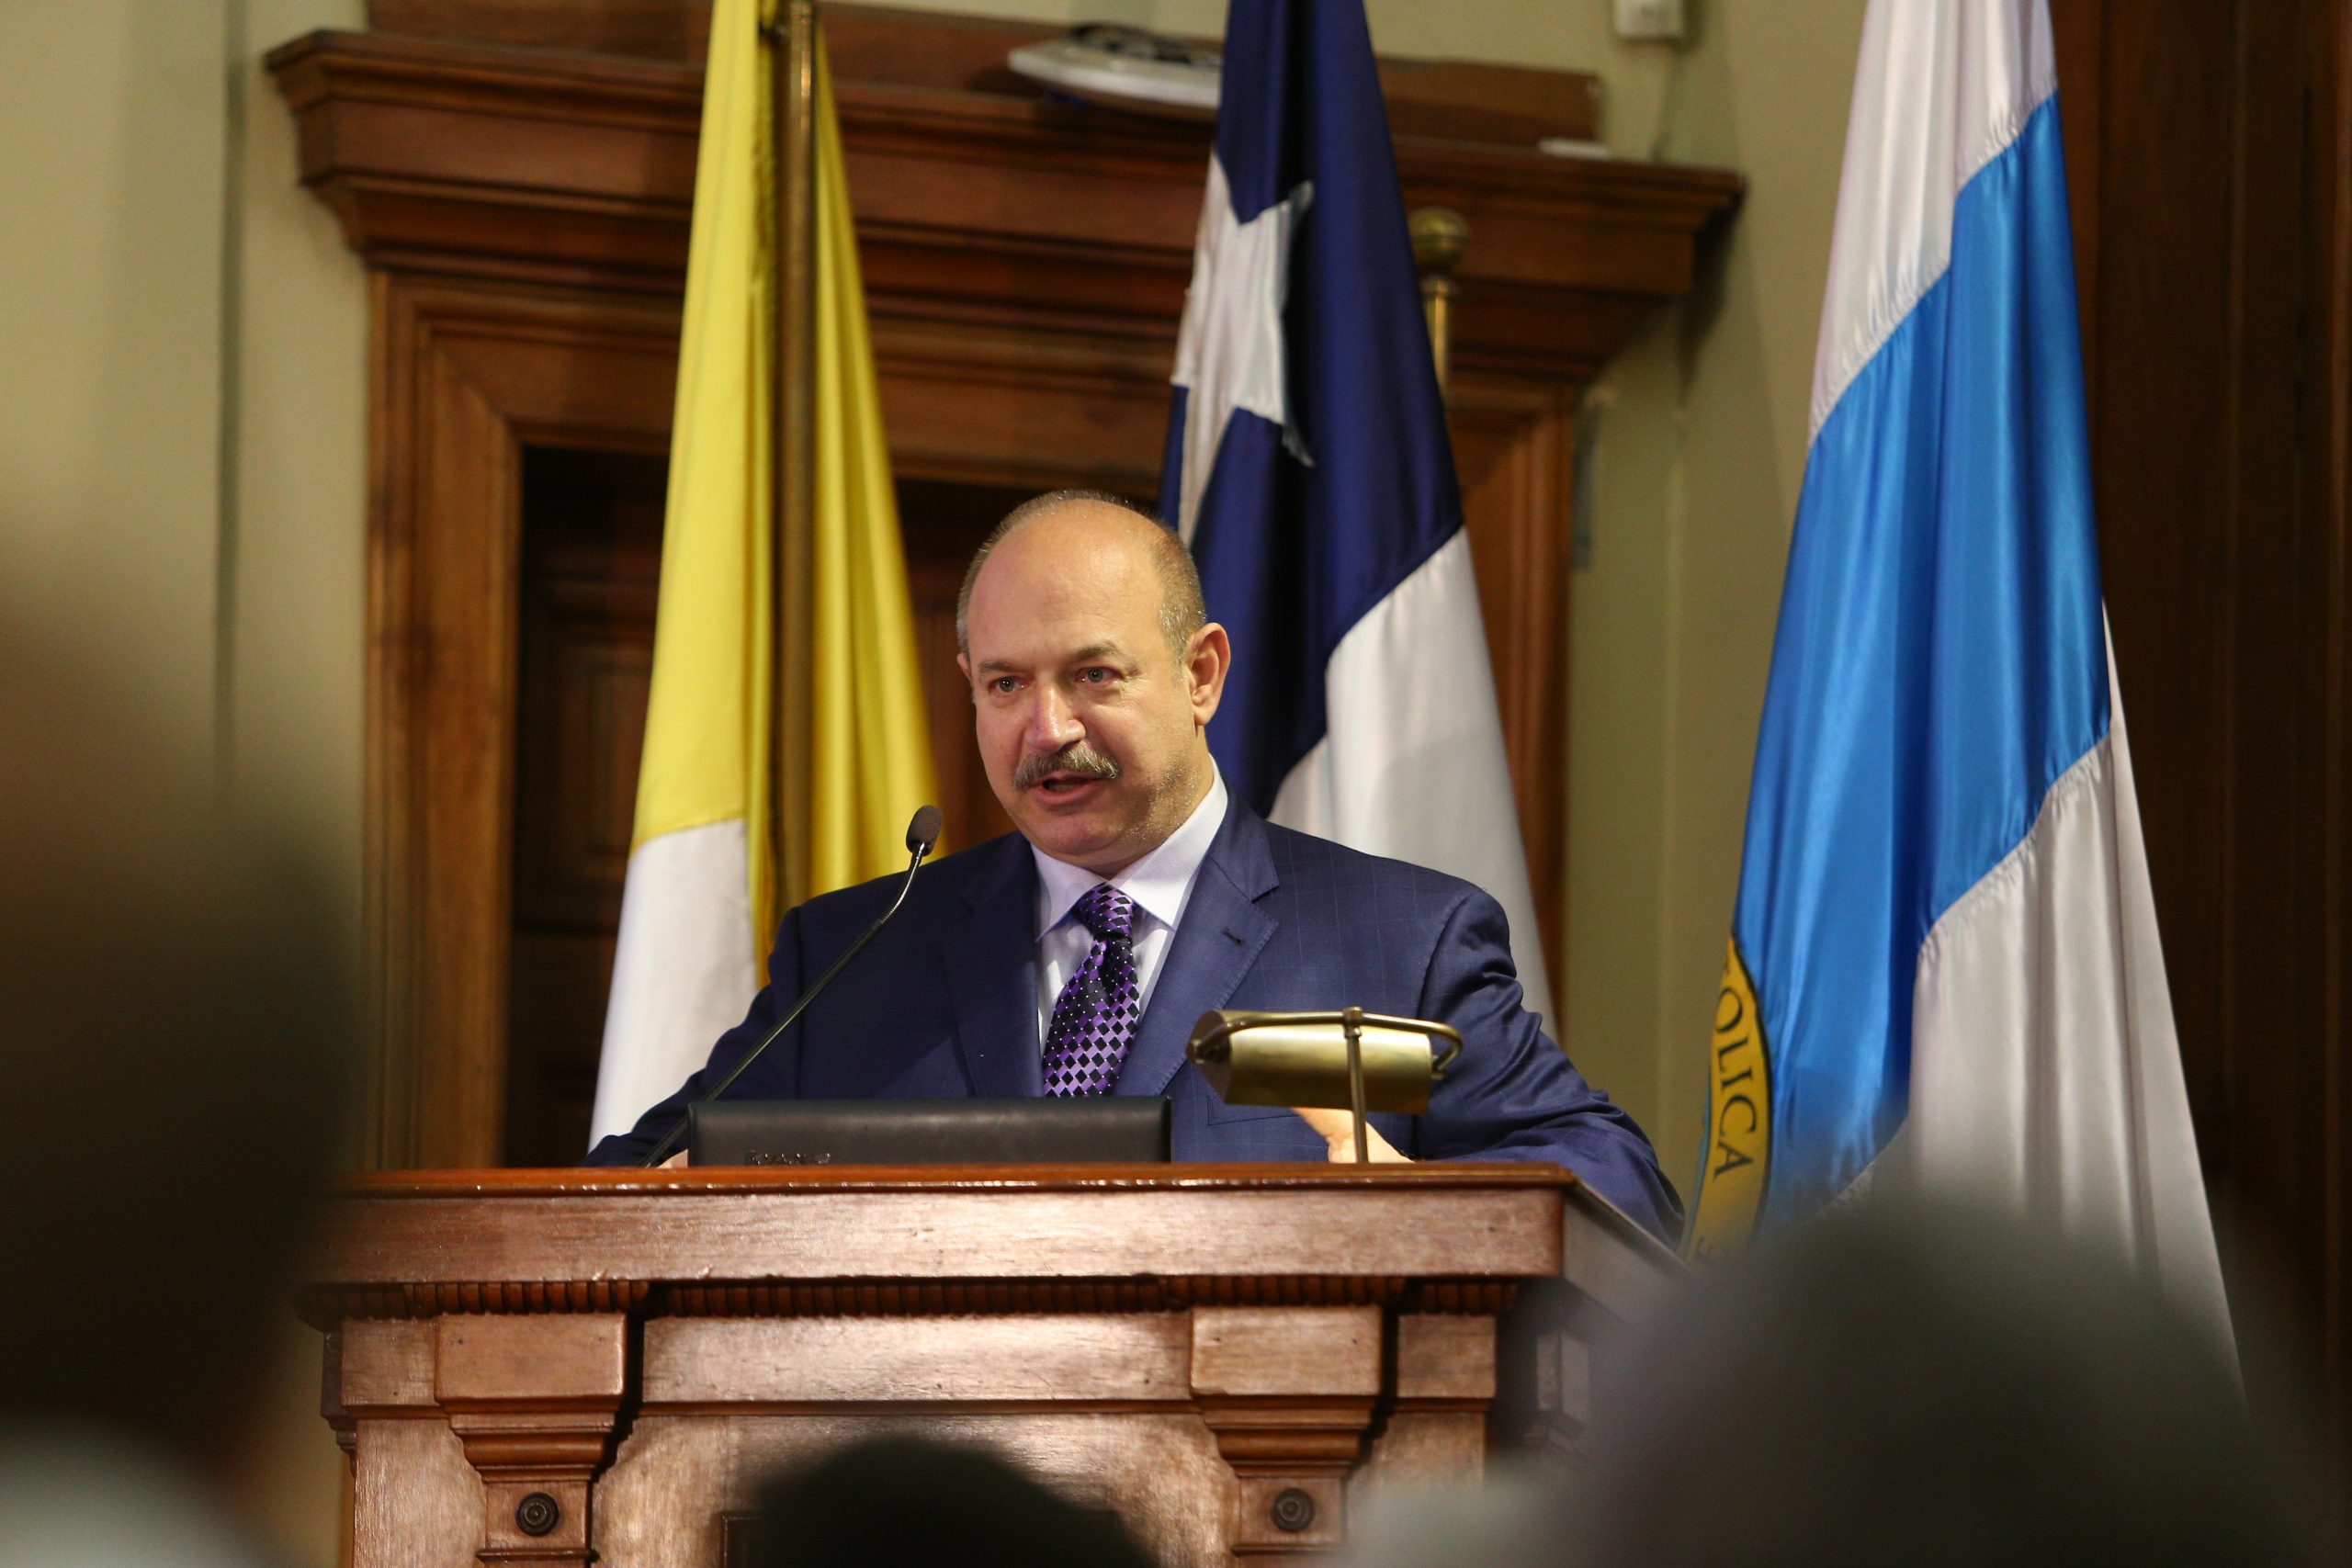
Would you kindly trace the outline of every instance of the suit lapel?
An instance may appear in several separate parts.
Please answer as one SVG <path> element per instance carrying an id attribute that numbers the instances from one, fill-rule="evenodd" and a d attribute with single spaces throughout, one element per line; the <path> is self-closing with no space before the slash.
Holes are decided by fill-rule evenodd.
<path id="1" fill-rule="evenodd" d="M 1186 1044 L 1201 1013 L 1224 1006 L 1280 924 L 1257 903 L 1277 882 L 1261 818 L 1236 797 L 1203 863 L 1136 1036 L 1115 1085 L 1115 1093 L 1162 1094 L 1184 1064 Z"/>
<path id="2" fill-rule="evenodd" d="M 962 924 L 943 933 L 942 953 L 954 1010 L 958 1047 L 977 1098 L 1031 1098 L 1042 1094 L 1042 1066 L 1036 1025 L 1035 871 L 1027 842 L 1016 834 L 1002 839 L 993 864 L 980 871 L 964 890 L 970 912 Z"/>

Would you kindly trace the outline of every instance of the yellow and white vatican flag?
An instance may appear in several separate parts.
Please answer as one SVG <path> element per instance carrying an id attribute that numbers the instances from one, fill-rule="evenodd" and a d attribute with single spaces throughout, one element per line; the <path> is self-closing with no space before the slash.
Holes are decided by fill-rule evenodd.
<path id="1" fill-rule="evenodd" d="M 909 818 L 937 795 L 900 530 L 879 400 L 842 144 L 822 41 L 816 61 L 815 445 L 808 711 L 810 738 L 807 821 L 789 825 L 806 846 L 806 889 L 786 889 L 795 896 L 812 895 L 905 870 Z"/>
<path id="2" fill-rule="evenodd" d="M 721 0 L 714 6 L 689 256 L 651 679 L 635 818 L 591 1137 L 624 1131 L 702 1064 L 714 1039 L 741 1019 L 760 982 L 761 962 L 784 902 L 896 870 L 908 814 L 931 796 L 932 772 L 899 525 L 881 423 L 839 139 L 820 48 L 816 110 L 814 460 L 809 473 L 781 478 L 814 486 L 806 540 L 779 540 L 775 402 L 779 394 L 777 313 L 784 296 L 774 102 L 775 0 Z M 779 626 L 779 576 L 785 561 L 804 561 L 810 580 L 781 599 L 806 606 L 807 626 Z M 778 689 L 779 636 L 805 637 L 803 690 Z M 797 713 L 807 752 L 778 758 L 779 713 Z M 803 886 L 781 885 L 778 849 L 789 842 Z"/>

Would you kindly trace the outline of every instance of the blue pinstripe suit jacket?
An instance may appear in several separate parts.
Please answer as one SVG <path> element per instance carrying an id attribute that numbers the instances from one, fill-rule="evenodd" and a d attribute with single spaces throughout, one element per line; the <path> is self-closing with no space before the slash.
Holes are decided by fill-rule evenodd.
<path id="1" fill-rule="evenodd" d="M 1466 1046 L 1422 1115 L 1371 1118 L 1397 1149 L 1418 1159 L 1555 1160 L 1653 1232 L 1671 1240 L 1680 1228 L 1681 1207 L 1645 1134 L 1623 1111 L 1589 1087 L 1522 1006 L 1504 915 L 1496 901 L 1468 882 L 1271 825 L 1237 798 L 1207 854 L 1115 1090 L 1170 1099 L 1174 1157 L 1186 1161 L 1321 1160 L 1323 1141 L 1286 1109 L 1225 1106 L 1184 1059 L 1191 1026 L 1209 1009 L 1324 1010 L 1344 1006 L 1447 1022 L 1462 1032 Z M 943 859 L 922 874 L 901 913 L 780 1042 L 729 1092 L 729 1098 L 1010 1098 L 1041 1093 L 1042 1059 L 1036 1024 L 1035 869 L 1027 841 L 1011 834 Z M 626 1133 L 600 1142 L 588 1163 L 618 1165 L 639 1159 L 880 912 L 895 890 L 896 876 L 811 899 L 786 916 L 770 959 L 770 977 L 743 1022 L 719 1038 L 705 1067 Z"/>

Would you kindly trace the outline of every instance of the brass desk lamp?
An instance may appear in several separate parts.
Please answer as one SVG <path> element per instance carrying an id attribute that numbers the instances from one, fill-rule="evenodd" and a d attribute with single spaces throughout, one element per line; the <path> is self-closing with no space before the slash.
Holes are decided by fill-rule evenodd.
<path id="1" fill-rule="evenodd" d="M 1367 1110 L 1417 1113 L 1427 1111 L 1432 1080 L 1442 1077 L 1463 1049 L 1460 1032 L 1442 1023 L 1374 1014 L 1353 1007 L 1333 1011 L 1296 1012 L 1209 1011 L 1197 1021 L 1187 1046 L 1188 1058 L 1227 1104 L 1342 1109 L 1352 1111 L 1357 1164 L 1368 1163 Z"/>

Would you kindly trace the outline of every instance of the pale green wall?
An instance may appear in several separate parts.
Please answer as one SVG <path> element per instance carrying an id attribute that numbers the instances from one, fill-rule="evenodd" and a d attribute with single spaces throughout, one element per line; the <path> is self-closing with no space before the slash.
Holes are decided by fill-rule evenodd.
<path id="1" fill-rule="evenodd" d="M 238 201 L 243 239 L 237 314 L 243 355 L 235 368 L 237 468 L 226 728 L 234 779 L 249 795 L 266 791 L 312 835 L 357 910 L 361 831 L 368 333 L 366 277 L 328 209 L 298 184 L 294 123 L 259 57 L 283 41 L 320 27 L 362 26 L 364 0 L 245 0 L 238 86 L 244 104 Z"/>
<path id="2" fill-rule="evenodd" d="M 218 757 L 225 773 L 295 809 L 356 905 L 366 356 L 365 281 L 322 207 L 296 186 L 291 122 L 258 61 L 264 48 L 318 25 L 357 25 L 364 0 L 81 0 L 0 6 L 0 57 L 12 63 L 0 126 L 0 615 L 26 636 L 73 642 L 149 700 L 157 720 Z"/>
<path id="3" fill-rule="evenodd" d="M 1669 160 L 1734 168 L 1748 179 L 1747 199 L 1691 299 L 1654 321 L 1609 369 L 1598 389 L 1591 568 L 1576 578 L 1572 647 L 1569 940 L 1566 1036 L 1581 1065 L 1645 1121 L 1679 1185 L 1688 1188 L 1697 1157 L 1705 1050 L 1735 890 L 1748 774 L 1787 544 L 1802 478 L 1812 363 L 1863 0 L 1743 0 L 1710 6 L 1669 89 L 1651 93 L 1651 135 Z M 1611 141 L 1624 152 L 1628 128 L 1617 126 Z"/>
<path id="4" fill-rule="evenodd" d="M 1367 0 L 1366 10 L 1376 50 L 1395 55 L 1487 61 L 1542 68 L 1588 70 L 1601 75 L 1610 99 L 1610 144 L 1622 155 L 1644 155 L 1657 129 L 1659 97 L 1672 51 L 1657 46 L 1623 46 L 1612 35 L 1608 0 Z M 1226 14 L 1225 0 L 861 0 L 866 4 L 1054 22 L 1114 21 L 1190 36 L 1220 37 Z M 1781 0 L 1742 0 L 1745 4 L 1778 6 Z"/>
<path id="5" fill-rule="evenodd" d="M 74 640 L 130 678 L 158 719 L 188 743 L 209 744 L 212 712 L 224 118 L 220 6 L 94 3 L 0 6 L 0 56 L 11 65 L 0 100 L 0 508 L 7 536 L 0 561 L 0 607 L 25 637 Z"/>
<path id="6" fill-rule="evenodd" d="M 1863 0 L 1712 4 L 1669 90 L 1650 98 L 1664 157 L 1746 173 L 1748 196 L 1691 300 L 1654 321 L 1600 379 L 1590 570 L 1577 574 L 1569 725 L 1569 1042 L 1583 1066 L 1642 1116 L 1679 1186 L 1696 1170 L 1705 1049 L 1729 925 L 1757 724 L 1804 461 L 1814 353 Z"/>

